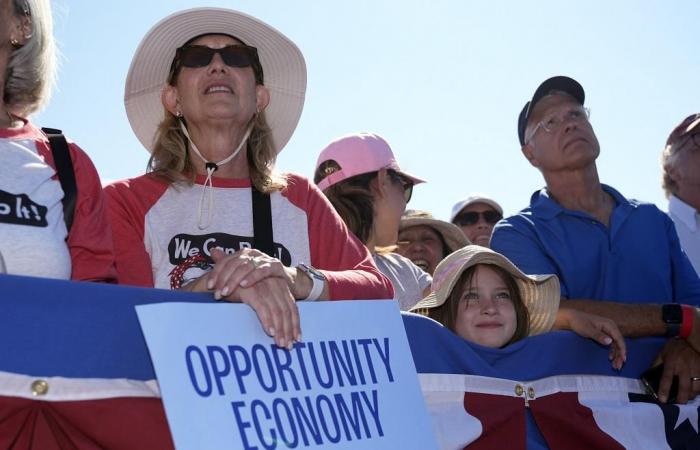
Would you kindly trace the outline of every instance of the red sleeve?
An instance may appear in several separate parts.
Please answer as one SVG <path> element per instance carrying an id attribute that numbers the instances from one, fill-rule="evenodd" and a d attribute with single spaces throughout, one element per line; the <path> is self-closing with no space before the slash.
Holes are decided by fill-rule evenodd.
<path id="1" fill-rule="evenodd" d="M 108 211 L 111 222 L 115 251 L 116 262 L 119 284 L 147 287 L 154 287 L 150 255 L 145 250 L 144 237 L 144 226 L 146 214 L 150 208 L 167 189 L 167 184 L 157 181 L 154 176 L 146 175 L 138 178 L 116 182 L 105 187 Z"/>
<path id="2" fill-rule="evenodd" d="M 100 180 L 97 172 L 93 164 L 85 152 L 73 143 L 69 144 L 77 186 L 77 196 L 73 222 L 68 236 L 67 243 L 71 255 L 72 271 L 71 280 L 92 281 L 117 282 L 114 264 L 114 252 L 111 231 Z"/>
<path id="3" fill-rule="evenodd" d="M 320 190 L 306 179 L 297 175 L 289 175 L 288 199 L 305 210 L 307 215 L 311 258 L 311 265 L 323 272 L 329 282 L 330 300 L 373 299 L 392 299 L 394 294 L 392 284 L 377 268 L 367 248 L 347 228 L 344 222 Z"/>

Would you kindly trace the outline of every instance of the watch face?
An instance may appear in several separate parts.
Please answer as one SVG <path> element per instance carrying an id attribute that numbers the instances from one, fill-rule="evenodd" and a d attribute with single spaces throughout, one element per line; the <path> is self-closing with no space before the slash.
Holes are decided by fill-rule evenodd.
<path id="1" fill-rule="evenodd" d="M 662 307 L 662 320 L 666 323 L 678 324 L 682 323 L 683 318 L 681 305 L 677 304 L 664 304 Z"/>
<path id="2" fill-rule="evenodd" d="M 311 277 L 316 279 L 325 281 L 326 279 L 324 275 L 321 272 L 314 268 L 303 263 L 299 263 L 299 267 Z"/>

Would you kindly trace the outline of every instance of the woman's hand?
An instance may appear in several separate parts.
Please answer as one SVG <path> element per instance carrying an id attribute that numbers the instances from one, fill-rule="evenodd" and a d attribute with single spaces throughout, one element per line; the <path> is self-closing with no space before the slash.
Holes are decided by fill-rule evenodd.
<path id="1" fill-rule="evenodd" d="M 294 342 L 301 340 L 300 320 L 293 290 L 295 278 L 290 272 L 296 273 L 296 269 L 285 268 L 280 261 L 254 249 L 244 249 L 232 255 L 228 255 L 217 249 L 213 249 L 211 255 L 215 264 L 213 269 L 204 275 L 186 285 L 181 289 L 194 292 L 214 292 L 214 298 L 230 301 L 238 301 L 250 305 L 256 313 L 266 334 L 274 338 L 276 345 L 290 349 Z"/>
<path id="2" fill-rule="evenodd" d="M 214 296 L 217 300 L 228 296 L 239 288 L 248 288 L 262 280 L 272 277 L 282 278 L 289 289 L 293 294 L 294 280 L 291 274 L 292 269 L 288 269 L 277 259 L 255 249 L 243 249 L 231 255 L 227 255 L 219 249 L 212 249 L 211 255 L 215 267 L 207 274 L 206 289 L 214 291 Z"/>
<path id="3" fill-rule="evenodd" d="M 247 304 L 256 312 L 265 333 L 272 337 L 278 346 L 291 349 L 293 344 L 301 340 L 300 320 L 297 305 L 285 281 L 279 277 L 268 277 L 248 287 L 240 287 L 230 294 L 225 300 L 241 302 Z"/>
<path id="4" fill-rule="evenodd" d="M 570 330 L 584 337 L 590 338 L 603 345 L 610 346 L 609 358 L 612 362 L 613 369 L 620 370 L 626 360 L 626 343 L 619 329 L 614 321 L 603 317 L 568 308 L 559 308 L 554 326 L 555 329 L 559 329 Z"/>

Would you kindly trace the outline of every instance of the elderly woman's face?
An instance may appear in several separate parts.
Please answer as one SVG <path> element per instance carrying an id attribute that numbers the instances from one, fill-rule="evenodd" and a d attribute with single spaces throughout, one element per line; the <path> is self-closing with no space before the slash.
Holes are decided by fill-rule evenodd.
<path id="1" fill-rule="evenodd" d="M 432 228 L 426 225 L 419 225 L 403 229 L 399 233 L 396 252 L 409 259 L 415 264 L 431 275 L 434 271 L 436 266 L 442 260 L 444 252 L 443 245 L 439 234 Z"/>
<path id="2" fill-rule="evenodd" d="M 267 104 L 267 90 L 263 85 L 257 85 L 252 67 L 232 67 L 225 64 L 220 54 L 215 53 L 209 64 L 203 67 L 181 67 L 174 86 L 167 87 L 163 98 L 165 105 L 172 113 L 181 112 L 187 122 L 191 124 L 204 123 L 211 120 L 219 121 L 225 120 L 246 125 L 258 109 L 263 110 Z M 230 36 L 222 35 L 205 35 L 191 42 L 190 45 L 206 46 L 212 48 L 221 48 L 233 45 L 241 45 L 241 43 Z"/>

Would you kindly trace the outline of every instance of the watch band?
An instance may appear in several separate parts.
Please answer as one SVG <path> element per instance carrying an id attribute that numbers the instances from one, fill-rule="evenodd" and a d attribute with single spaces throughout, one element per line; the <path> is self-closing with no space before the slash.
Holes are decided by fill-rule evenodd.
<path id="1" fill-rule="evenodd" d="M 682 312 L 682 323 L 679 332 L 679 337 L 686 339 L 691 335 L 694 323 L 694 313 L 695 308 L 691 305 L 681 304 Z"/>
<path id="2" fill-rule="evenodd" d="M 666 337 L 675 337 L 679 336 L 683 322 L 683 313 L 681 305 L 676 303 L 662 305 L 662 319 L 666 324 Z"/>
<path id="3" fill-rule="evenodd" d="M 325 276 L 321 272 L 310 266 L 302 262 L 296 267 L 303 272 L 311 279 L 312 283 L 312 288 L 307 297 L 301 300 L 308 301 L 313 301 L 319 299 L 323 291 L 326 280 Z"/>

